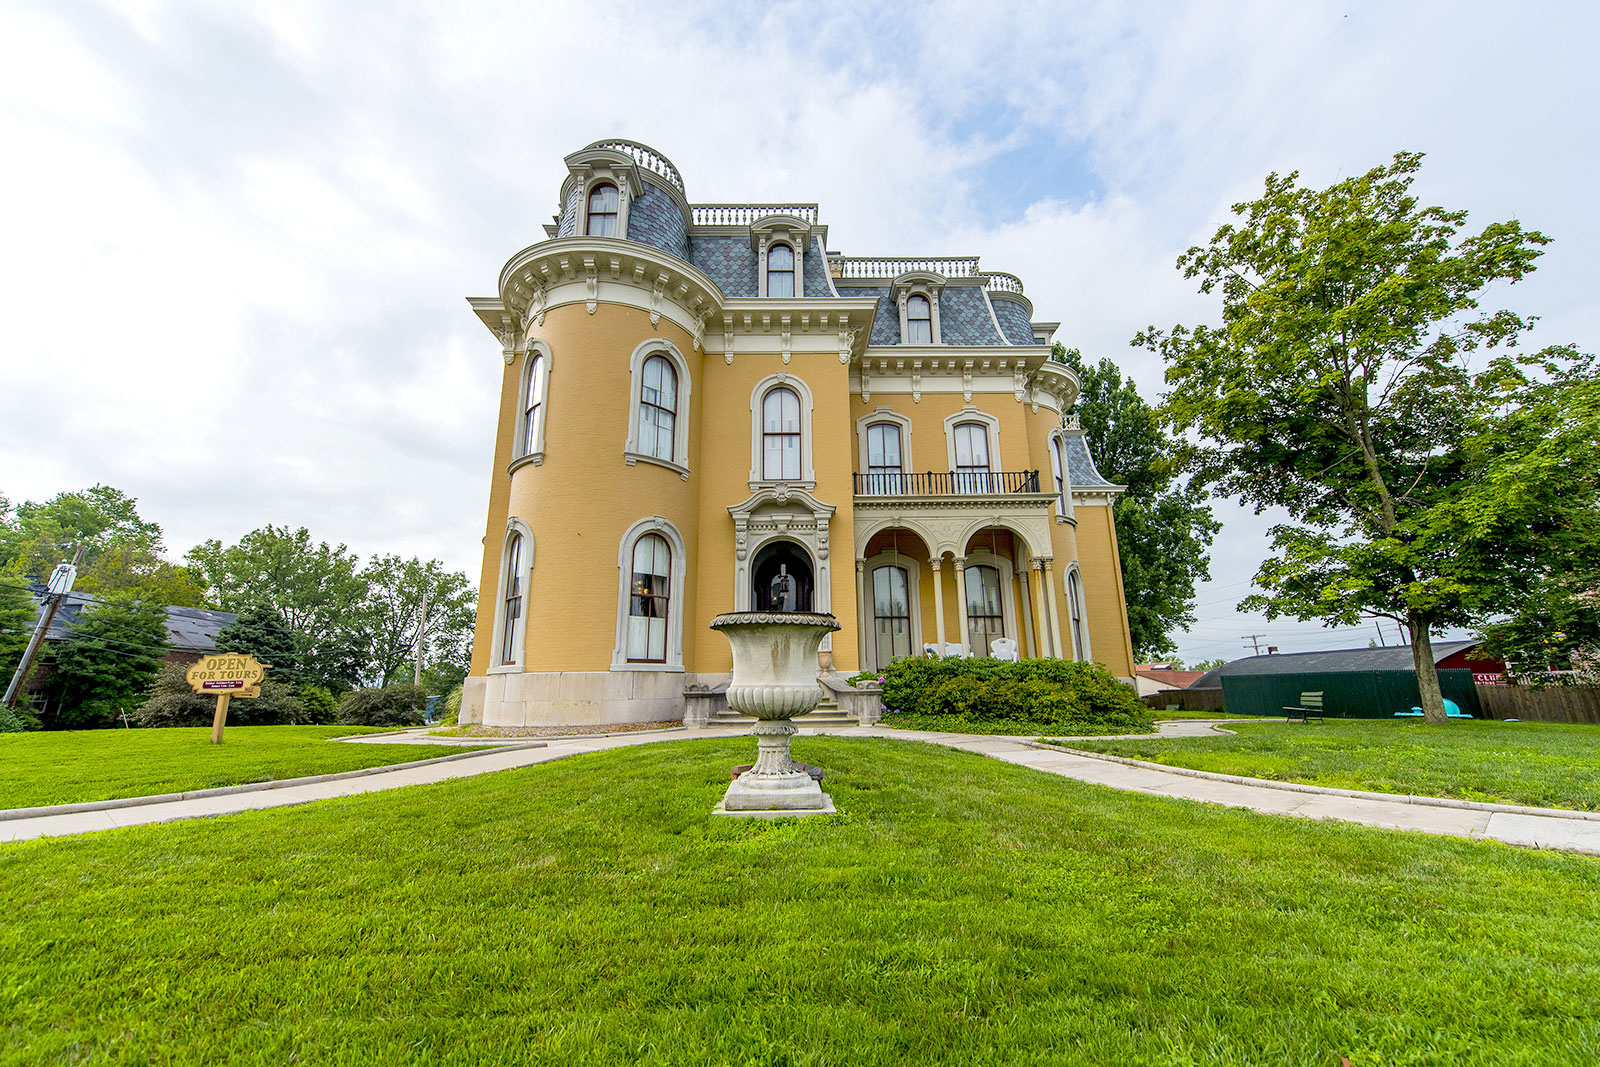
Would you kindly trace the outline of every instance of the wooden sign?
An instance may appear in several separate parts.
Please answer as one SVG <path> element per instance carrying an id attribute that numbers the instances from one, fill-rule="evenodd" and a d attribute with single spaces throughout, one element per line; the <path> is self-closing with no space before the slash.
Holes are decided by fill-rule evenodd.
<path id="1" fill-rule="evenodd" d="M 260 684 L 269 666 L 262 664 L 249 654 L 223 653 L 204 657 L 189 668 L 185 678 L 197 694 L 217 696 L 217 706 L 214 716 L 211 740 L 213 744 L 221 743 L 229 701 L 234 697 L 253 698 L 260 696 Z"/>

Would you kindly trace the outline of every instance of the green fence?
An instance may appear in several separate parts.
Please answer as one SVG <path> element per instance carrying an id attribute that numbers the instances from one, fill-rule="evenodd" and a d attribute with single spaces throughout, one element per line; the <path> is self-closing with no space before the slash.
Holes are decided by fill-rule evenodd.
<path id="1" fill-rule="evenodd" d="M 1416 676 L 1410 671 L 1351 671 L 1269 675 L 1222 676 L 1222 685 L 1227 712 L 1240 715 L 1285 716 L 1284 707 L 1299 705 L 1302 693 L 1322 691 L 1327 718 L 1390 718 L 1395 714 L 1421 704 Z M 1438 674 L 1444 697 L 1453 700 L 1463 711 L 1477 718 L 1484 717 L 1471 670 L 1440 670 Z"/>

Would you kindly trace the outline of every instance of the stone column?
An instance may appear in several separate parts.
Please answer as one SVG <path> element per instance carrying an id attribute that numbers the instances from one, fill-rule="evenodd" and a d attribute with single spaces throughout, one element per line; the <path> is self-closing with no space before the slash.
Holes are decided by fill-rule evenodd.
<path id="1" fill-rule="evenodd" d="M 963 658 L 971 655 L 969 643 L 969 627 L 965 594 L 964 579 L 965 557 L 956 555 L 953 559 L 958 614 L 959 638 Z"/>
<path id="2" fill-rule="evenodd" d="M 1060 627 L 1060 616 L 1058 608 L 1053 575 L 1053 560 L 1045 557 L 1043 564 L 1042 580 L 1045 584 L 1048 605 L 1052 626 L 1052 646 L 1056 657 L 1065 658 Z"/>
<path id="3" fill-rule="evenodd" d="M 1049 621 L 1045 606 L 1043 584 L 1042 560 L 1036 556 L 1030 562 L 1030 566 L 1034 573 L 1031 590 L 1037 627 L 1036 634 L 1036 646 L 1039 657 L 1049 657 L 1052 644 L 1050 638 Z"/>
<path id="4" fill-rule="evenodd" d="M 930 567 L 933 579 L 935 631 L 939 654 L 943 656 L 945 640 L 945 622 L 942 587 L 942 555 L 938 558 L 930 560 Z"/>
<path id="5" fill-rule="evenodd" d="M 1028 569 L 1025 564 L 1016 568 L 1016 575 L 1020 585 L 1020 621 L 1019 632 L 1021 656 L 1026 659 L 1035 656 L 1032 628 L 1032 613 L 1030 607 L 1030 585 L 1028 579 Z"/>
<path id="6" fill-rule="evenodd" d="M 855 561 L 856 567 L 859 665 L 861 670 L 869 670 L 869 664 L 873 667 L 882 666 L 875 663 L 875 621 L 873 614 L 871 594 L 865 572 L 865 559 L 859 558 Z M 868 660 L 868 649 L 873 649 L 874 659 Z"/>

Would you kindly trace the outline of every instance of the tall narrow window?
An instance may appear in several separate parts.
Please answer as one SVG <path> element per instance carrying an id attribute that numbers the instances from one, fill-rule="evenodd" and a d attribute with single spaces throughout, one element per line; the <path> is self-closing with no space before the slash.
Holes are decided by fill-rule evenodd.
<path id="1" fill-rule="evenodd" d="M 522 552 L 522 535 L 513 533 L 506 554 L 504 586 L 503 614 L 501 622 L 502 642 L 500 661 L 502 665 L 515 664 L 518 660 L 517 652 L 523 601 L 522 577 L 520 559 Z"/>
<path id="2" fill-rule="evenodd" d="M 801 435 L 799 398 L 793 390 L 780 386 L 768 392 L 763 400 L 762 479 L 772 481 L 798 481 L 801 474 Z"/>
<path id="3" fill-rule="evenodd" d="M 772 297 L 795 297 L 794 251 L 788 245 L 774 244 L 769 247 L 767 257 L 767 296 Z"/>
<path id="4" fill-rule="evenodd" d="M 869 465 L 867 483 L 867 494 L 891 494 L 903 492 L 900 426 L 892 423 L 878 423 L 868 427 L 868 453 Z"/>
<path id="5" fill-rule="evenodd" d="M 1068 574 L 1067 586 L 1069 611 L 1072 631 L 1073 657 L 1079 661 L 1087 661 L 1089 657 L 1087 637 L 1085 630 L 1081 589 L 1078 572 L 1072 569 Z"/>
<path id="6" fill-rule="evenodd" d="M 589 193 L 586 234 L 592 236 L 617 237 L 620 201 L 617 186 L 603 182 L 593 187 Z"/>
<path id="7" fill-rule="evenodd" d="M 677 374 L 667 357 L 657 355 L 649 358 L 643 366 L 639 410 L 638 449 L 645 455 L 669 461 L 677 460 L 675 453 L 675 429 L 677 398 Z"/>
<path id="8" fill-rule="evenodd" d="M 876 664 L 880 669 L 896 658 L 911 655 L 911 626 L 908 590 L 908 573 L 905 568 L 893 566 L 880 566 L 873 571 Z"/>
<path id="9" fill-rule="evenodd" d="M 1058 498 L 1058 514 L 1064 517 L 1071 514 L 1066 494 L 1066 462 L 1062 447 L 1060 435 L 1052 435 L 1050 443 L 1055 492 Z"/>
<path id="10" fill-rule="evenodd" d="M 526 404 L 524 416 L 524 431 L 523 454 L 528 455 L 538 450 L 541 440 L 539 421 L 542 417 L 543 405 L 542 401 L 545 393 L 545 362 L 542 354 L 533 354 L 529 368 L 526 395 Z"/>
<path id="11" fill-rule="evenodd" d="M 990 655 L 992 640 L 1005 636 L 999 572 L 997 568 L 985 565 L 967 566 L 964 570 L 967 602 L 968 634 L 974 655 Z"/>
<path id="12" fill-rule="evenodd" d="M 667 657 L 667 637 L 671 551 L 665 539 L 656 534 L 647 534 L 636 541 L 633 551 L 627 641 L 627 658 L 629 662 L 665 662 Z"/>
<path id="13" fill-rule="evenodd" d="M 906 344 L 932 344 L 932 327 L 931 306 L 927 297 L 917 294 L 909 297 L 906 304 L 907 328 Z"/>
<path id="14" fill-rule="evenodd" d="M 956 460 L 955 489 L 957 493 L 990 493 L 990 467 L 987 428 L 983 423 L 960 423 L 953 428 Z"/>

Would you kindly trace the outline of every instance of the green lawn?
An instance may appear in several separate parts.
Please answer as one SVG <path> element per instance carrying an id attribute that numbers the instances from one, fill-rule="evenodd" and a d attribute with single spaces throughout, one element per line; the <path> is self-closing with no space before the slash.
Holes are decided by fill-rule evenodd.
<path id="1" fill-rule="evenodd" d="M 1271 722 L 1230 723 L 1225 727 L 1238 735 L 1152 741 L 1091 741 L 1073 746 L 1213 772 L 1299 782 L 1339 788 L 1439 796 L 1482 801 L 1600 811 L 1600 726 L 1460 720 L 1437 726 L 1414 720 L 1330 720 L 1322 724 Z"/>
<path id="2" fill-rule="evenodd" d="M 329 743 L 329 738 L 381 731 L 351 726 L 257 726 L 226 728 L 222 745 L 209 744 L 210 728 L 127 729 L 0 734 L 0 809 L 102 800 L 183 791 L 343 771 L 448 755 L 451 751 L 434 745 L 356 745 Z"/>
<path id="3" fill-rule="evenodd" d="M 822 766 L 842 816 L 771 822 L 710 817 L 731 765 L 751 759 L 748 737 L 623 748 L 511 772 L 288 809 L 1 846 L 0 1058 L 15 1063 L 875 1065 L 1113 1064 L 1338 1066 L 1594 1064 L 1600 1053 L 1600 861 L 1579 856 L 1270 816 L 1092 787 L 966 753 L 895 740 L 799 737 L 796 757 Z"/>
<path id="4" fill-rule="evenodd" d="M 921 731 L 989 735 L 1003 735 L 1033 737 L 1045 735 L 1060 735 L 1065 728 L 1059 723 L 1036 721 L 994 720 L 979 720 L 953 715 L 937 715 L 908 712 L 885 713 L 880 724 L 885 727 Z M 1085 736 L 1095 733 L 1093 729 L 1086 727 L 1070 727 L 1071 736 Z M 1122 732 L 1102 729 L 1101 733 Z"/>

